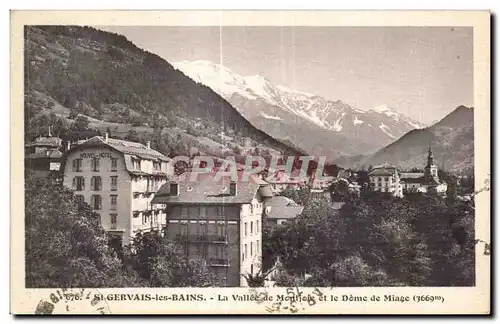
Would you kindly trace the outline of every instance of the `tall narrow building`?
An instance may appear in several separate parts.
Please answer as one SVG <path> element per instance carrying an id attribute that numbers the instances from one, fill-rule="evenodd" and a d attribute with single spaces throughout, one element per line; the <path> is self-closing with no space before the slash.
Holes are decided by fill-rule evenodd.
<path id="1" fill-rule="evenodd" d="M 216 173 L 198 173 L 194 179 L 191 173 L 185 173 L 178 179 L 162 186 L 152 201 L 153 204 L 166 205 L 166 212 L 168 219 L 166 234 L 168 239 L 177 241 L 183 246 L 185 255 L 191 259 L 202 259 L 216 273 L 225 278 L 225 287 L 243 286 L 247 284 L 244 276 L 250 274 L 257 274 L 261 267 L 262 259 L 262 220 L 264 200 L 272 196 L 271 185 L 252 174 L 247 181 L 234 181 L 228 176 L 217 177 Z"/>
<path id="2" fill-rule="evenodd" d="M 427 165 L 425 166 L 424 173 L 425 178 L 430 181 L 435 180 L 437 179 L 439 183 L 438 170 L 437 166 L 434 163 L 434 159 L 432 151 L 430 144 L 429 146 L 427 161 Z"/>
<path id="3" fill-rule="evenodd" d="M 405 192 L 435 192 L 439 194 L 445 194 L 447 189 L 447 183 L 439 178 L 438 167 L 434 163 L 434 158 L 432 150 L 430 144 L 429 147 L 427 157 L 427 163 L 424 168 L 424 172 L 409 172 L 401 173 L 401 178 L 403 186 Z"/>
<path id="4" fill-rule="evenodd" d="M 104 137 L 96 136 L 73 146 L 66 152 L 62 169 L 64 173 L 64 186 L 73 189 L 80 200 L 89 204 L 101 217 L 101 223 L 104 229 L 115 236 L 116 240 L 127 245 L 137 232 L 155 229 L 162 230 L 166 223 L 166 218 L 164 212 L 164 206 L 157 205 L 153 208 L 151 201 L 155 192 L 165 183 L 170 170 L 169 158 L 151 148 L 149 143 L 145 144 L 110 138 L 109 139 L 107 133 Z"/>

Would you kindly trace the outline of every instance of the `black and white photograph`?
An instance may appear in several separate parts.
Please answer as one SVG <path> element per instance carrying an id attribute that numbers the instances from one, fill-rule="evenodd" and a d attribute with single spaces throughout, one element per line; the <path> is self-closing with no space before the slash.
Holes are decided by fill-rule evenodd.
<path id="1" fill-rule="evenodd" d="M 478 108 L 489 119 L 489 108 L 477 102 L 475 31 L 472 25 L 333 26 L 283 25 L 142 25 L 121 24 L 25 24 L 22 28 L 22 114 L 24 191 L 23 277 L 25 289 L 72 290 L 91 289 L 137 288 L 191 288 L 190 296 L 166 297 L 224 302 L 224 296 L 194 296 L 205 288 L 243 288 L 248 292 L 282 288 L 328 290 L 368 287 L 460 287 L 474 289 L 479 279 L 477 257 L 489 258 L 490 238 L 477 233 L 479 199 L 489 209 L 489 162 L 478 172 L 477 132 L 489 132 L 489 121 L 478 125 Z M 426 296 L 381 294 L 381 302 L 448 302 L 438 291 Z M 51 313 L 57 303 L 52 297 L 35 306 L 38 313 Z M 118 300 L 99 292 L 92 300 Z M 489 214 L 479 220 L 489 228 Z M 249 298 L 228 296 L 232 303 Z M 359 301 L 342 295 L 338 301 Z"/>

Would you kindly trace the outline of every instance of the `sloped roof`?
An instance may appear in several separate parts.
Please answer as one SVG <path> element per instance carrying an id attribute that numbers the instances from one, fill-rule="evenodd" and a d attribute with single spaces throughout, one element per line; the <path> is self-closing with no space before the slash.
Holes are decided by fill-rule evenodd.
<path id="1" fill-rule="evenodd" d="M 108 145 L 117 150 L 125 154 L 137 156 L 144 159 L 159 159 L 161 156 L 162 160 L 168 158 L 159 152 L 153 149 L 149 148 L 145 144 L 118 139 L 110 138 L 106 141 L 103 137 L 99 136 L 95 136 L 79 145 L 86 145 L 103 144 Z"/>
<path id="2" fill-rule="evenodd" d="M 148 173 L 135 169 L 133 165 L 132 158 L 138 158 L 152 160 L 170 161 L 171 159 L 157 151 L 146 146 L 141 143 L 132 142 L 119 139 L 110 138 L 106 141 L 102 136 L 96 136 L 84 141 L 80 141 L 69 150 L 66 154 L 68 154 L 75 150 L 83 147 L 102 146 L 107 146 L 123 154 L 126 167 L 131 174 L 138 175 L 164 175 L 164 173 L 158 172 Z"/>
<path id="3" fill-rule="evenodd" d="M 400 174 L 400 178 L 402 179 L 415 178 L 419 178 L 424 176 L 424 173 L 422 172 L 405 172 Z"/>
<path id="4" fill-rule="evenodd" d="M 368 175 L 371 176 L 391 176 L 393 175 L 395 171 L 393 170 L 386 169 L 384 168 L 379 168 L 381 169 L 376 169 L 369 173 Z"/>
<path id="5" fill-rule="evenodd" d="M 250 175 L 247 182 L 242 177 L 242 172 L 238 172 L 238 181 L 236 181 L 236 195 L 233 196 L 229 195 L 229 186 L 232 180 L 230 176 L 222 176 L 216 177 L 216 173 L 200 173 L 190 172 L 180 176 L 174 181 L 170 181 L 163 185 L 155 195 L 151 203 L 156 204 L 173 204 L 177 203 L 196 204 L 237 204 L 250 203 L 259 190 L 261 195 L 271 197 L 272 194 L 268 183 L 262 180 L 256 175 Z M 170 196 L 170 183 L 177 183 L 178 187 L 178 196 Z"/>
<path id="6" fill-rule="evenodd" d="M 299 205 L 291 199 L 283 196 L 274 196 L 266 201 L 264 204 L 265 208 L 266 216 L 271 219 L 291 219 L 297 216 L 302 212 L 304 207 Z"/>
<path id="7" fill-rule="evenodd" d="M 281 206 L 283 207 L 287 206 L 294 207 L 301 206 L 296 203 L 296 202 L 289 198 L 282 196 L 275 196 L 269 199 L 264 203 L 265 207 L 271 206 L 273 207 L 277 207 Z"/>
<path id="8" fill-rule="evenodd" d="M 61 139 L 57 137 L 40 137 L 36 139 L 34 143 L 29 143 L 31 144 L 26 145 L 27 147 L 40 146 L 59 147 L 60 147 L 62 143 L 62 139 Z"/>
<path id="9" fill-rule="evenodd" d="M 61 158 L 63 154 L 58 150 L 56 149 L 47 149 L 47 150 L 39 152 L 32 153 L 27 156 L 28 159 L 36 159 L 51 158 L 56 159 Z"/>
<path id="10" fill-rule="evenodd" d="M 292 219 L 296 217 L 301 214 L 304 208 L 303 206 L 274 206 L 270 208 L 268 212 L 266 212 L 266 217 L 270 219 Z"/>
<path id="11" fill-rule="evenodd" d="M 441 183 L 436 179 L 432 177 L 428 178 L 427 178 L 424 176 L 417 178 L 406 178 L 402 180 L 402 182 L 407 183 L 415 183 L 433 185 L 437 185 Z"/>
<path id="12" fill-rule="evenodd" d="M 395 166 L 388 163 L 382 163 L 384 164 L 374 166 L 373 169 L 396 169 L 396 167 Z"/>

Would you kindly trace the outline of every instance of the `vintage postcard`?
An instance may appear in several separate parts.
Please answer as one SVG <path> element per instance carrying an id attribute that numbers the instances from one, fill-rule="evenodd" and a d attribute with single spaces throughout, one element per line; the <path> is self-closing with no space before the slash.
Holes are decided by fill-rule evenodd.
<path id="1" fill-rule="evenodd" d="M 11 313 L 22 314 L 490 314 L 490 226 L 490 11 L 12 11 L 11 16 L 11 255 Z"/>

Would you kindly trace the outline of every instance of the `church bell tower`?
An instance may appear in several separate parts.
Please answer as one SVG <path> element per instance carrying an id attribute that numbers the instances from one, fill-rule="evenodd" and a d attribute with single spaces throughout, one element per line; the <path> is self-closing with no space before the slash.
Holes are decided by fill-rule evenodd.
<path id="1" fill-rule="evenodd" d="M 429 147 L 427 160 L 427 164 L 425 168 L 425 177 L 429 179 L 432 178 L 438 179 L 438 169 L 436 165 L 434 164 L 433 155 L 430 144 Z"/>

